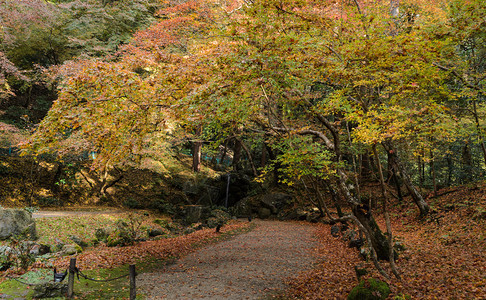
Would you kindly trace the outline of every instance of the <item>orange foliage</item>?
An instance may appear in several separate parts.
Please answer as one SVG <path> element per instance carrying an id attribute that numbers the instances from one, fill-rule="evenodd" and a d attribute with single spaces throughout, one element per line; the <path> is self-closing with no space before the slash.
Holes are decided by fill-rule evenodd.
<path id="1" fill-rule="evenodd" d="M 402 283 L 395 278 L 388 282 L 392 290 L 392 295 L 409 295 L 414 299 L 483 299 L 486 295 L 486 255 L 484 251 L 486 247 L 486 221 L 481 213 L 486 206 L 486 185 L 479 188 L 462 189 L 452 192 L 438 199 L 429 199 L 433 206 L 441 210 L 434 213 L 429 219 L 418 222 L 412 206 L 394 207 L 391 212 L 394 235 L 407 249 L 398 256 L 397 264 L 403 278 Z M 287 295 L 294 299 L 344 299 L 357 282 L 354 266 L 365 266 L 370 273 L 366 276 L 383 279 L 370 262 L 364 262 L 360 260 L 356 251 L 347 248 L 346 243 L 340 238 L 331 237 L 329 225 L 319 225 L 317 232 L 322 246 L 319 250 L 324 259 L 316 269 L 302 274 L 296 279 L 289 280 L 290 288 Z M 379 225 L 384 227 L 384 219 L 378 216 Z M 384 265 L 390 275 L 389 265 Z"/>

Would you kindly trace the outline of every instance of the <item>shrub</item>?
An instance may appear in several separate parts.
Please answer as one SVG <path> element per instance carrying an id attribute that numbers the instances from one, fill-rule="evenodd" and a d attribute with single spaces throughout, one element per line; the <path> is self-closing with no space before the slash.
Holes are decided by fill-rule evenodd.
<path id="1" fill-rule="evenodd" d="M 151 207 L 161 213 L 164 214 L 172 215 L 175 214 L 175 208 L 173 204 L 169 202 L 162 199 L 158 199 L 153 202 L 152 203 Z"/>
<path id="2" fill-rule="evenodd" d="M 142 225 L 143 220 L 141 214 L 134 214 L 132 213 L 128 215 L 127 219 L 121 219 L 116 222 L 116 230 L 107 239 L 107 246 L 120 246 L 131 245 L 144 236 L 146 232 L 146 230 Z"/>
<path id="3" fill-rule="evenodd" d="M 38 199 L 38 203 L 40 206 L 49 207 L 56 206 L 60 206 L 61 203 L 57 198 L 53 197 L 41 197 Z"/>
<path id="4" fill-rule="evenodd" d="M 125 200 L 123 203 L 124 206 L 131 209 L 140 209 L 144 207 L 136 200 L 134 199 L 127 199 L 129 200 Z"/>
<path id="5" fill-rule="evenodd" d="M 348 296 L 347 300 L 385 300 L 391 292 L 389 287 L 387 283 L 373 278 L 369 278 L 368 280 L 361 280 L 359 284 L 353 288 Z"/>
<path id="6" fill-rule="evenodd" d="M 30 253 L 32 249 L 35 244 L 30 241 L 27 241 L 25 236 L 22 235 L 11 238 L 9 241 L 8 246 L 11 249 L 5 258 L 7 265 L 9 261 L 13 262 L 9 265 L 14 265 L 18 268 L 25 270 L 31 265 L 35 262 L 35 258 L 33 254 Z"/>
<path id="7" fill-rule="evenodd" d="M 221 209 L 213 209 L 210 214 L 210 216 L 207 220 L 206 222 L 209 228 L 215 228 L 218 226 L 222 226 L 225 224 L 231 219 L 231 215 L 225 211 Z"/>
<path id="8" fill-rule="evenodd" d="M 106 242 L 109 235 L 110 235 L 108 231 L 106 229 L 102 228 L 97 228 L 95 232 L 95 236 L 97 240 L 97 241 L 101 241 Z"/>
<path id="9" fill-rule="evenodd" d="M 39 207 L 24 207 L 23 209 L 32 214 L 38 211 L 39 211 Z"/>
<path id="10" fill-rule="evenodd" d="M 6 246 L 2 246 L 1 248 L 0 246 L 0 271 L 4 271 L 8 269 L 12 266 L 14 265 L 14 261 L 11 248 Z"/>

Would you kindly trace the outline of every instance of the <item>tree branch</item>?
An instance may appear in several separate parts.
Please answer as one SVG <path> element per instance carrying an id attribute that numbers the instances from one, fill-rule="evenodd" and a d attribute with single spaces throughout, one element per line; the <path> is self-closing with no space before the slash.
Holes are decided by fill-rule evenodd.
<path id="1" fill-rule="evenodd" d="M 318 137 L 322 140 L 323 140 L 326 145 L 326 147 L 330 149 L 330 150 L 334 150 L 334 144 L 329 139 L 326 135 L 321 132 L 314 130 L 307 129 L 303 130 L 299 130 L 288 128 L 290 129 L 278 127 L 271 127 L 271 129 L 280 132 L 288 132 L 286 133 L 295 132 L 296 134 L 303 135 L 313 135 Z"/>

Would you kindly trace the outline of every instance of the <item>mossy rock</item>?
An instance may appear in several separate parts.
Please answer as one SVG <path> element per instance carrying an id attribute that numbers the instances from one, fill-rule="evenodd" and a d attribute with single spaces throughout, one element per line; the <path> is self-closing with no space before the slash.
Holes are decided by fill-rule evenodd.
<path id="1" fill-rule="evenodd" d="M 77 244 L 67 244 L 69 245 L 64 245 L 61 250 L 62 255 L 71 255 L 78 254 L 83 252 L 83 249 Z"/>
<path id="2" fill-rule="evenodd" d="M 67 294 L 68 289 L 68 285 L 67 283 L 55 282 L 47 282 L 35 285 L 34 290 L 33 298 L 37 299 L 48 298 L 62 297 Z"/>
<path id="3" fill-rule="evenodd" d="M 361 280 L 359 284 L 353 288 L 348 296 L 347 300 L 382 300 L 386 299 L 391 292 L 389 287 L 387 283 L 373 278 L 369 278 L 368 280 Z"/>

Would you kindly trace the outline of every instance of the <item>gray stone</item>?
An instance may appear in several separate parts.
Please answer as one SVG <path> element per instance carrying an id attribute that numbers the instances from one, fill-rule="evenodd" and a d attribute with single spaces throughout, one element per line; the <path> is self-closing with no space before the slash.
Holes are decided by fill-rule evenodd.
<path id="1" fill-rule="evenodd" d="M 366 247 L 362 247 L 360 250 L 360 256 L 363 260 L 367 260 L 371 255 L 371 251 L 370 248 Z"/>
<path id="2" fill-rule="evenodd" d="M 334 237 L 338 237 L 339 235 L 340 230 L 338 225 L 333 225 L 331 228 L 331 235 Z"/>
<path id="3" fill-rule="evenodd" d="M 0 209 L 0 240 L 4 240 L 9 238 L 13 236 L 24 235 L 28 238 L 34 240 L 37 238 L 37 235 L 35 223 L 31 213 L 25 210 L 21 209 Z"/>
<path id="4" fill-rule="evenodd" d="M 47 298 L 62 297 L 66 296 L 68 288 L 68 284 L 67 283 L 57 282 L 47 282 L 35 285 L 34 290 L 33 298 L 38 299 Z"/>
<path id="5" fill-rule="evenodd" d="M 10 247 L 6 246 L 0 246 L 0 255 L 7 255 L 13 250 Z"/>
<path id="6" fill-rule="evenodd" d="M 297 208 L 287 213 L 284 219 L 289 220 L 306 220 L 307 218 L 307 212 L 300 208 Z"/>
<path id="7" fill-rule="evenodd" d="M 12 266 L 13 262 L 10 258 L 10 254 L 11 255 L 13 250 L 10 247 L 6 246 L 0 246 L 0 271 L 4 271 L 8 269 Z"/>
<path id="8" fill-rule="evenodd" d="M 29 253 L 35 256 L 39 256 L 47 254 L 51 252 L 50 246 L 42 244 L 34 244 L 31 249 Z"/>
<path id="9" fill-rule="evenodd" d="M 308 213 L 306 217 L 306 221 L 313 223 L 317 223 L 321 217 L 321 214 L 318 212 L 313 211 L 309 213 Z"/>

